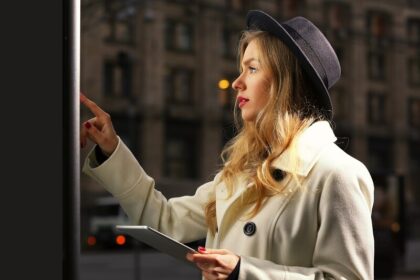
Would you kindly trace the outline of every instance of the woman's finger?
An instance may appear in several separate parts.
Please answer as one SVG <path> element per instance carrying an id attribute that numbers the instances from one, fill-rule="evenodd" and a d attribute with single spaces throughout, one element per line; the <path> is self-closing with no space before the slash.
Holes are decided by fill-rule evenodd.
<path id="1" fill-rule="evenodd" d="M 191 253 L 188 252 L 186 255 L 186 259 L 191 262 L 193 262 L 193 255 L 195 254 Z"/>
<path id="2" fill-rule="evenodd" d="M 216 280 L 227 279 L 227 277 L 226 275 L 222 275 L 216 272 L 212 271 L 203 271 L 202 274 L 203 278 L 207 280 Z"/>
<path id="3" fill-rule="evenodd" d="M 218 260 L 216 259 L 218 255 L 216 254 L 193 254 L 193 258 L 192 256 L 194 262 L 208 262 L 210 263 L 215 262 Z"/>
<path id="4" fill-rule="evenodd" d="M 86 129 L 86 136 L 92 141 L 100 146 L 103 141 L 103 134 L 93 125 L 89 122 L 85 122 L 84 126 Z"/>
<path id="5" fill-rule="evenodd" d="M 231 252 L 225 249 L 217 249 L 205 248 L 205 250 L 201 251 L 200 252 L 200 253 L 209 254 L 219 254 L 223 255 L 230 254 Z"/>
<path id="6" fill-rule="evenodd" d="M 81 147 L 83 148 L 86 146 L 87 142 L 88 135 L 87 128 L 87 123 L 88 123 L 94 126 L 98 127 L 98 129 L 102 129 L 97 125 L 97 120 L 95 116 L 94 118 L 92 118 L 82 124 L 80 132 L 80 139 Z"/>
<path id="7" fill-rule="evenodd" d="M 214 267 L 214 263 L 203 261 L 205 262 L 202 262 L 198 261 L 200 262 L 195 262 L 197 267 L 201 270 L 204 271 L 211 271 Z"/>
<path id="8" fill-rule="evenodd" d="M 111 155 L 116 148 L 118 144 L 118 138 L 112 124 L 112 121 L 110 115 L 101 109 L 96 103 L 92 101 L 88 98 L 82 93 L 80 93 L 80 102 L 86 106 L 96 117 L 89 121 L 84 123 L 81 133 L 81 145 L 83 148 L 86 143 L 86 138 L 91 140 L 95 143 L 99 145 L 104 154 L 108 156 Z"/>
<path id="9" fill-rule="evenodd" d="M 202 276 L 203 276 L 205 280 L 217 280 L 217 275 L 212 272 L 206 271 L 202 271 Z"/>
<path id="10" fill-rule="evenodd" d="M 80 99 L 81 103 L 85 105 L 96 117 L 101 119 L 106 118 L 110 115 L 104 111 L 94 102 L 81 93 L 80 94 Z"/>

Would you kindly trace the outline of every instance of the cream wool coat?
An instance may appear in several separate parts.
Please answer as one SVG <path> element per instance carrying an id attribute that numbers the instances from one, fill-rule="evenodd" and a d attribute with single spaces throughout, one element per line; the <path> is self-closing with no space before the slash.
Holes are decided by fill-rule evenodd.
<path id="1" fill-rule="evenodd" d="M 232 216 L 233 210 L 250 185 L 246 183 L 243 177 L 238 175 L 236 193 L 230 198 L 226 200 L 226 189 L 223 183 L 216 184 L 218 173 L 214 180 L 199 187 L 194 195 L 174 198 L 167 200 L 155 187 L 154 180 L 146 174 L 135 158 L 121 140 L 113 154 L 105 162 L 98 166 L 93 152 L 88 155 L 83 168 L 84 172 L 95 179 L 120 201 L 121 205 L 134 224 L 146 224 L 182 242 L 189 242 L 206 237 L 206 248 L 225 248 L 241 256 L 239 279 L 243 280 L 294 279 L 373 279 L 374 242 L 371 219 L 371 213 L 373 202 L 373 184 L 370 174 L 363 164 L 347 154 L 334 144 L 336 139 L 328 122 L 322 121 L 315 123 L 302 133 L 297 141 L 299 165 L 298 173 L 303 180 L 302 188 L 297 191 L 297 183 L 286 175 L 287 195 L 270 197 L 257 215 L 249 220 Z M 218 231 L 214 237 L 208 232 L 205 220 L 203 207 L 212 196 L 216 196 L 216 207 Z M 289 151 L 286 152 L 274 161 L 273 167 L 287 172 L 292 169 L 289 160 Z M 256 232 L 250 236 L 244 234 L 244 227 L 247 222 L 253 222 L 256 226 Z"/>

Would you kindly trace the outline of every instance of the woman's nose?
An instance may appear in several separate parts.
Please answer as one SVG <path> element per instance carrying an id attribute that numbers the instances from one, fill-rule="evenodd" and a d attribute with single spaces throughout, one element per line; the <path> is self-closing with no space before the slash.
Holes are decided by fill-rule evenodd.
<path id="1" fill-rule="evenodd" d="M 237 91 L 239 90 L 243 90 L 244 89 L 244 85 L 241 79 L 241 76 L 238 77 L 234 80 L 232 84 L 232 88 Z"/>

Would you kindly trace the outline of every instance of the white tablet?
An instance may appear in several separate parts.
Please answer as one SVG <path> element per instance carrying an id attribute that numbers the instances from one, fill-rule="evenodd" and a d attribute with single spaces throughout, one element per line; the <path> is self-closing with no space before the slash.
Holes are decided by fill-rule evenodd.
<path id="1" fill-rule="evenodd" d="M 190 264 L 195 265 L 194 263 L 190 262 L 186 259 L 186 254 L 189 252 L 193 253 L 197 253 L 197 251 L 190 247 L 150 227 L 143 225 L 117 225 L 116 227 L 119 232 L 125 233 L 142 242 L 156 249 L 161 252 L 165 253 Z"/>

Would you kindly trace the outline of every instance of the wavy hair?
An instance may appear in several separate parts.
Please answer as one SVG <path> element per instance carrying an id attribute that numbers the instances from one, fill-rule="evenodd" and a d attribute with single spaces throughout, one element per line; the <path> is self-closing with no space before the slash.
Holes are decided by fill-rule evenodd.
<path id="1" fill-rule="evenodd" d="M 234 116 L 238 134 L 227 143 L 221 154 L 223 164 L 220 173 L 219 182 L 224 182 L 228 191 L 227 199 L 235 192 L 235 181 L 240 173 L 245 175 L 247 182 L 253 184 L 242 198 L 241 203 L 235 214 L 239 215 L 247 205 L 254 205 L 246 217 L 251 218 L 259 212 L 267 197 L 283 194 L 286 180 L 276 181 L 271 163 L 287 149 L 291 151 L 291 163 L 295 170 L 285 175 L 290 176 L 300 184 L 296 171 L 298 164 L 296 156 L 296 149 L 294 140 L 296 136 L 315 121 L 321 119 L 325 119 L 321 114 L 315 98 L 311 92 L 311 85 L 301 68 L 296 58 L 287 47 L 278 39 L 264 31 L 244 31 L 239 42 L 238 55 L 239 69 L 245 50 L 250 42 L 254 41 L 259 51 L 262 70 L 270 74 L 271 82 L 268 89 L 269 99 L 266 105 L 258 114 L 255 121 L 251 122 L 243 121 L 235 103 Z M 206 222 L 212 234 L 216 232 L 216 204 L 214 196 L 205 207 Z"/>

